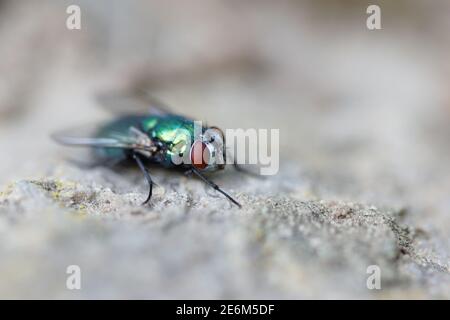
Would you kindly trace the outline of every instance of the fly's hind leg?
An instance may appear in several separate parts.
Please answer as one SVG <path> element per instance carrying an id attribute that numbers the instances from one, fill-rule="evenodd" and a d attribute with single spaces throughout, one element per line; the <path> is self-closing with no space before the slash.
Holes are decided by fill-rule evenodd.
<path id="1" fill-rule="evenodd" d="M 135 160 L 149 185 L 149 192 L 147 198 L 142 204 L 143 205 L 147 204 L 150 200 L 152 196 L 153 184 L 154 184 L 148 170 L 144 165 L 142 160 L 139 155 L 135 152 L 133 152 L 132 155 L 133 159 Z"/>

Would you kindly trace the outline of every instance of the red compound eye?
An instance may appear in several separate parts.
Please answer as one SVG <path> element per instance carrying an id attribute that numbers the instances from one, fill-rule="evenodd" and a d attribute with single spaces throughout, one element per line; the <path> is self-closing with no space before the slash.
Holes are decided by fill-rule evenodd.
<path id="1" fill-rule="evenodd" d="M 208 165 L 210 154 L 206 144 L 200 141 L 195 141 L 191 148 L 190 155 L 191 163 L 195 168 L 200 169 L 205 169 Z"/>

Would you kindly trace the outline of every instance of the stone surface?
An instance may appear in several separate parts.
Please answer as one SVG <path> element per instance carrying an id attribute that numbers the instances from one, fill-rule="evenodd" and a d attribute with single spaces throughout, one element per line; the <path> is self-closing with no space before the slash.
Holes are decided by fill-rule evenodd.
<path id="1" fill-rule="evenodd" d="M 361 204 L 339 201 L 313 200 L 285 186 L 283 194 L 265 195 L 239 191 L 239 184 L 246 184 L 245 190 L 262 183 L 254 178 L 243 178 L 230 189 L 245 206 L 240 211 L 222 198 L 210 194 L 201 182 L 157 171 L 157 180 L 160 185 L 150 207 L 138 206 L 145 194 L 145 187 L 137 172 L 128 172 L 127 178 L 106 169 L 82 170 L 73 167 L 59 166 L 54 175 L 38 180 L 23 180 L 12 183 L 1 193 L 0 204 L 2 256 L 0 293 L 1 297 L 52 298 L 352 298 L 449 298 L 449 265 L 434 254 L 432 244 L 427 239 L 432 236 L 413 226 L 400 224 L 404 212 Z M 82 290 L 75 292 L 65 289 L 66 267 L 72 264 L 80 265 L 82 272 Z M 380 266 L 382 278 L 382 290 L 369 291 L 366 286 L 367 268 L 370 264 Z M 272 188 L 285 179 L 261 182 Z M 238 178 L 234 176 L 220 179 L 223 185 Z M 85 175 L 90 178 L 76 178 Z"/>
<path id="2" fill-rule="evenodd" d="M 335 2 L 266 2 L 255 8 L 253 1 L 243 1 L 239 11 L 220 1 L 184 1 L 174 8 L 163 1 L 115 2 L 113 15 L 104 2 L 81 1 L 85 19 L 81 32 L 68 32 L 61 23 L 65 10 L 64 2 L 45 1 L 37 8 L 32 1 L 2 1 L 0 17 L 9 27 L 0 27 L 0 35 L 16 40 L 0 42 L 0 83 L 7 83 L 0 90 L 0 298 L 359 298 L 378 299 L 401 298 L 450 298 L 450 170 L 450 132 L 448 36 L 444 13 L 449 11 L 447 1 L 435 1 L 431 7 L 419 1 L 398 1 L 396 6 L 383 3 L 384 31 L 370 32 L 364 26 L 365 4 L 339 5 Z M 225 128 L 280 128 L 280 173 L 262 180 L 236 173 L 231 168 L 210 177 L 244 204 L 240 210 L 195 179 L 157 168 L 150 169 L 158 186 L 150 206 L 141 206 L 148 187 L 137 169 L 82 168 L 68 160 L 76 157 L 89 161 L 82 149 L 70 150 L 54 144 L 49 137 L 53 131 L 111 118 L 92 98 L 98 91 L 142 87 L 163 98 L 177 111 Z M 76 264 L 82 269 L 82 290 L 66 289 L 67 266 Z M 381 290 L 367 289 L 368 266 L 377 265 L 381 271 Z"/>

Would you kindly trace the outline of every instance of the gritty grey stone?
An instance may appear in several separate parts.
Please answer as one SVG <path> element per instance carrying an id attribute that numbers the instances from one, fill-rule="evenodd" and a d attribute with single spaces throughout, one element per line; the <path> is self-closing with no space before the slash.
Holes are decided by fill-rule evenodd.
<path id="1" fill-rule="evenodd" d="M 157 170 L 158 186 L 150 207 L 138 205 L 145 196 L 145 185 L 136 170 L 115 173 L 107 169 L 86 170 L 64 165 L 55 169 L 56 174 L 63 172 L 66 177 L 79 175 L 79 179 L 51 177 L 40 180 L 21 180 L 7 186 L 0 196 L 1 266 L 0 297 L 52 298 L 329 298 L 386 298 L 407 296 L 413 298 L 448 298 L 449 266 L 437 257 L 423 239 L 424 235 L 413 226 L 400 224 L 397 219 L 404 213 L 362 204 L 339 201 L 300 200 L 292 193 L 265 196 L 231 190 L 243 205 L 241 210 L 206 189 L 202 182 Z M 82 272 L 82 290 L 70 291 L 65 288 L 66 267 L 73 264 L 80 265 Z M 367 269 L 371 265 L 378 265 L 381 271 L 381 290 L 370 290 L 366 287 Z M 247 187 L 268 182 L 253 178 L 244 178 Z M 223 175 L 222 185 L 228 181 Z"/>
<path id="2" fill-rule="evenodd" d="M 0 298 L 358 298 L 378 299 L 401 298 L 450 298 L 450 170 L 449 62 L 448 1 L 399 1 L 383 4 L 383 30 L 369 31 L 365 27 L 366 8 L 357 2 L 287 1 L 241 2 L 237 11 L 225 1 L 181 1 L 175 6 L 167 6 L 166 1 L 82 1 L 82 31 L 68 31 L 64 24 L 66 1 L 5 1 L 0 1 L 0 151 Z M 262 180 L 242 175 L 228 169 L 210 177 L 243 204 L 241 211 L 196 179 L 151 167 L 156 186 L 150 206 L 141 206 L 148 188 L 138 170 L 84 169 L 68 161 L 79 149 L 71 151 L 54 144 L 49 137 L 52 132 L 112 119 L 113 115 L 100 108 L 93 96 L 102 91 L 122 92 L 143 89 L 164 100 L 175 111 L 223 128 L 249 128 L 280 129 L 280 173 Z M 81 266 L 81 290 L 67 290 L 67 266 L 75 264 Z M 381 270 L 381 290 L 367 289 L 368 267 L 376 264 Z"/>

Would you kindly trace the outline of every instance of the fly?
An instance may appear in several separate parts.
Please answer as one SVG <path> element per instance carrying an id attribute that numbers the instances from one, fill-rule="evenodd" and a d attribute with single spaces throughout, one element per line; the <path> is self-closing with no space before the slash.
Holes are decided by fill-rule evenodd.
<path id="1" fill-rule="evenodd" d="M 62 145 L 90 147 L 103 164 L 112 163 L 116 164 L 133 161 L 140 170 L 148 183 L 149 190 L 144 205 L 151 200 L 154 183 L 147 164 L 153 163 L 168 168 L 175 168 L 182 169 L 188 174 L 193 174 L 232 202 L 240 208 L 241 206 L 235 199 L 203 174 L 207 171 L 216 171 L 224 169 L 226 157 L 225 138 L 222 130 L 216 127 L 202 127 L 200 135 L 194 137 L 194 120 L 171 112 L 165 105 L 147 95 L 145 101 L 120 95 L 104 95 L 98 97 L 101 104 L 111 109 L 128 110 L 128 113 L 122 114 L 114 120 L 96 128 L 92 134 L 67 132 L 54 134 L 52 138 Z M 188 156 L 191 161 L 178 163 L 173 163 L 174 156 L 183 157 Z M 130 114 L 131 110 L 137 108 L 138 112 Z M 236 169 L 242 170 L 235 162 Z M 142 112 L 144 106 L 146 112 Z"/>

